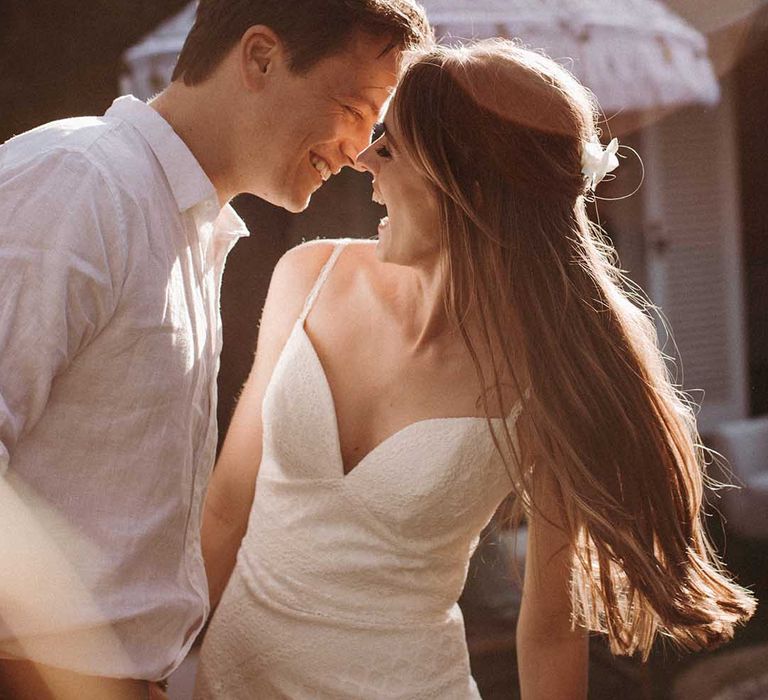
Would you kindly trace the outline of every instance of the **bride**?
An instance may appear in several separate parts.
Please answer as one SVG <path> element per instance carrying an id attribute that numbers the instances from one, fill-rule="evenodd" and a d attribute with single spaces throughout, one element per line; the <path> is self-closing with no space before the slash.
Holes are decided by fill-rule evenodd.
<path id="1" fill-rule="evenodd" d="M 705 536 L 702 521 L 702 460 L 692 408 L 669 383 L 651 322 L 611 261 L 614 253 L 588 220 L 585 199 L 615 162 L 614 152 L 597 146 L 596 108 L 585 88 L 553 61 L 509 42 L 493 41 L 456 49 L 435 48 L 411 60 L 384 122 L 384 131 L 358 159 L 373 176 L 374 199 L 388 206 L 376 242 L 319 241 L 290 250 L 276 267 L 264 311 L 255 363 L 236 411 L 205 505 L 203 544 L 213 604 L 221 598 L 202 647 L 196 698 L 456 698 L 480 698 L 469 667 L 458 599 L 477 537 L 504 498 L 514 493 L 529 522 L 529 542 L 517 639 L 521 684 L 524 698 L 584 698 L 587 685 L 587 630 L 603 631 L 615 653 L 647 655 L 659 633 L 692 650 L 726 641 L 754 610 L 754 599 L 727 577 Z"/>

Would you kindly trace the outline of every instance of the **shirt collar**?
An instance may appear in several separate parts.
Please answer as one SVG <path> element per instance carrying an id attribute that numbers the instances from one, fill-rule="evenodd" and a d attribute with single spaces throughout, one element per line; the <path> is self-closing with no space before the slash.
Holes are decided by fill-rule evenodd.
<path id="1" fill-rule="evenodd" d="M 238 238 L 250 235 L 246 225 L 230 204 L 221 208 L 215 188 L 188 147 L 163 117 L 146 103 L 128 94 L 116 99 L 104 117 L 120 119 L 129 123 L 138 130 L 155 154 L 165 174 L 180 212 L 191 211 L 203 223 L 211 224 L 210 231 L 216 236 L 220 235 Z"/>
<path id="2" fill-rule="evenodd" d="M 155 154 L 165 174 L 180 212 L 183 212 L 200 203 L 216 196 L 215 188 L 190 150 L 165 119 L 156 111 L 146 103 L 130 95 L 116 98 L 104 117 L 124 120 L 138 130 Z"/>
<path id="3" fill-rule="evenodd" d="M 248 237 L 249 231 L 245 223 L 230 204 L 226 204 L 219 213 L 215 221 L 215 235 L 235 238 Z"/>

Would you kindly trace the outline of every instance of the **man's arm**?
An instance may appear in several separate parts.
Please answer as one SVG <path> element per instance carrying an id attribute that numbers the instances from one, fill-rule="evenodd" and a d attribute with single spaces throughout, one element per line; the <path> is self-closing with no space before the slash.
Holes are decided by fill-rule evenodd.
<path id="1" fill-rule="evenodd" d="M 117 302 L 124 263 L 122 216 L 109 186 L 95 167 L 80 153 L 55 152 L 19 166 L 7 165 L 0 170 L 0 476 L 6 471 L 18 438 L 33 427 L 45 409 L 54 378 L 63 371 L 77 354 L 108 322 Z"/>
<path id="2" fill-rule="evenodd" d="M 565 530 L 565 521 L 562 511 L 562 500 L 557 485 L 541 472 L 534 474 L 534 500 L 537 508 L 529 519 L 522 603 L 517 626 L 517 652 L 522 700 L 585 700 L 587 696 L 588 678 L 588 634 L 582 629 L 571 629 L 571 609 L 570 584 L 573 548 Z"/>
<path id="3" fill-rule="evenodd" d="M 33 656 L 49 631 L 65 635 L 69 627 L 77 628 L 94 608 L 91 592 L 84 586 L 81 575 L 63 556 L 50 535 L 50 527 L 56 527 L 57 537 L 70 526 L 72 537 L 78 536 L 75 524 L 57 521 L 55 505 L 34 500 L 34 483 L 22 494 L 23 475 L 12 481 L 4 477 L 13 472 L 13 454 L 21 437 L 30 432 L 45 412 L 56 377 L 65 371 L 80 350 L 108 323 L 116 304 L 124 258 L 122 220 L 108 183 L 83 154 L 60 151 L 17 165 L 4 164 L 0 172 L 0 559 L 9 575 L 0 577 L 0 649 L 11 648 L 10 656 Z M 146 682 L 93 678 L 20 659 L 0 659 L 0 697 L 25 698 L 146 698 Z M 105 629 L 101 641 L 113 647 L 115 655 L 124 653 L 118 641 Z M 49 464 L 50 479 L 57 479 L 56 464 Z"/>
<path id="4" fill-rule="evenodd" d="M 26 661 L 3 660 L 0 664 L 0 698 L 18 700 L 167 700 L 167 696 L 155 683 L 126 679 L 103 678 L 87 676 Z"/>
<path id="5" fill-rule="evenodd" d="M 332 244 L 318 242 L 301 246 L 290 251 L 280 260 L 273 274 L 261 321 L 255 361 L 236 408 L 206 496 L 202 528 L 202 546 L 212 609 L 216 606 L 234 569 L 237 553 L 246 531 L 262 454 L 262 401 L 276 363 L 302 309 L 305 299 L 332 249 Z"/>

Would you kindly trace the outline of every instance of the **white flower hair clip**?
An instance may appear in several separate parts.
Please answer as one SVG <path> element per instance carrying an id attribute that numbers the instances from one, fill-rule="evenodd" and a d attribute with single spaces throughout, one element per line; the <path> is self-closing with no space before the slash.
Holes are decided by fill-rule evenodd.
<path id="1" fill-rule="evenodd" d="M 590 189 L 594 190 L 597 185 L 604 179 L 606 175 L 616 169 L 619 165 L 617 154 L 619 147 L 619 143 L 617 138 L 613 138 L 607 146 L 603 147 L 601 143 L 594 141 L 584 142 L 582 156 L 582 174 L 587 178 Z"/>

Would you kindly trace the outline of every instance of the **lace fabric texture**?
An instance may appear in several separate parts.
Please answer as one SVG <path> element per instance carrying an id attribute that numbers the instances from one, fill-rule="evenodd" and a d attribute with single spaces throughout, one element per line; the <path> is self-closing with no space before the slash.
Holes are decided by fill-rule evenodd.
<path id="1" fill-rule="evenodd" d="M 423 698 L 466 700 L 480 698 L 470 673 L 462 616 L 456 603 L 464 584 L 469 560 L 480 533 L 512 486 L 502 461 L 496 452 L 485 418 L 434 418 L 410 424 L 377 446 L 346 476 L 342 464 L 335 408 L 325 372 L 304 328 L 304 320 L 344 245 L 339 245 L 331 256 L 285 346 L 266 392 L 263 407 L 263 455 L 248 527 L 234 573 L 206 635 L 201 655 L 195 699 L 282 698 L 348 699 Z M 507 419 L 514 422 L 518 408 Z"/>

